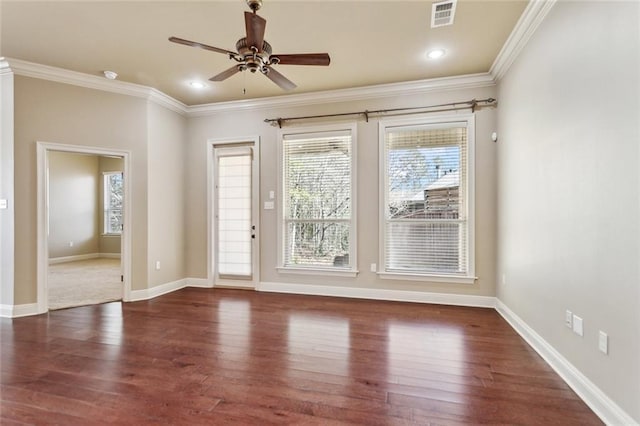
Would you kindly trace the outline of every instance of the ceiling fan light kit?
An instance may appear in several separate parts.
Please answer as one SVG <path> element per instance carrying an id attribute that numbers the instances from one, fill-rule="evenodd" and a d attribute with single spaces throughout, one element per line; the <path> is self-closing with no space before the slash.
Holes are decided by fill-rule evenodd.
<path id="1" fill-rule="evenodd" d="M 168 41 L 228 55 L 229 59 L 234 60 L 237 64 L 211 78 L 210 81 L 223 81 L 239 72 L 248 70 L 253 73 L 258 71 L 264 75 L 284 90 L 291 90 L 297 87 L 294 83 L 273 68 L 274 65 L 296 65 L 329 66 L 331 57 L 326 53 L 288 54 L 272 54 L 272 46 L 264 39 L 266 20 L 255 13 L 262 7 L 262 0 L 245 0 L 252 12 L 245 12 L 245 26 L 246 36 L 238 40 L 236 44 L 236 52 L 231 51 L 176 37 L 170 37 Z"/>

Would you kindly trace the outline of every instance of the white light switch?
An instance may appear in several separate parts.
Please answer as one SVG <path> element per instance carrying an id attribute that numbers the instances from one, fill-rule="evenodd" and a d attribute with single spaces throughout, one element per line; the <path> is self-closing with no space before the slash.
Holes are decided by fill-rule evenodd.
<path id="1" fill-rule="evenodd" d="M 573 317 L 573 332 L 579 335 L 579 336 L 583 336 L 583 319 L 574 314 Z"/>
<path id="2" fill-rule="evenodd" d="M 269 199 L 273 200 L 275 197 L 275 193 L 272 189 L 270 192 L 269 190 Z"/>
<path id="3" fill-rule="evenodd" d="M 266 210 L 270 210 L 274 209 L 274 202 L 272 201 L 268 201 L 264 202 L 264 209 Z"/>
<path id="4" fill-rule="evenodd" d="M 8 200 L 6 199 L 0 199 L 0 209 L 7 209 L 8 207 Z"/>
<path id="5" fill-rule="evenodd" d="M 600 351 L 605 354 L 608 354 L 608 336 L 605 332 L 601 331 L 599 331 L 599 339 L 598 346 Z"/>

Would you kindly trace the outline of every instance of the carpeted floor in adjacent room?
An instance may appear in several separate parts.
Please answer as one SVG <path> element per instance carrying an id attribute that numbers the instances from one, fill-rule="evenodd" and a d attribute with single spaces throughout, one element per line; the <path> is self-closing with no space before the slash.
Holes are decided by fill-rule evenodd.
<path id="1" fill-rule="evenodd" d="M 103 303 L 122 299 L 123 286 L 120 280 L 121 271 L 119 259 L 98 258 L 92 259 L 49 265 L 48 286 L 48 305 L 50 310 Z"/>

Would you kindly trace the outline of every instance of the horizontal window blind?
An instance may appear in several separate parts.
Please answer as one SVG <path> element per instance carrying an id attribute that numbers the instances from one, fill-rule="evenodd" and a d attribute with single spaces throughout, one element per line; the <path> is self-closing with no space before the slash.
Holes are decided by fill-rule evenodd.
<path id="1" fill-rule="evenodd" d="M 218 242 L 217 253 L 218 275 L 238 276 L 248 278 L 252 277 L 252 218 L 251 213 L 252 181 L 252 148 L 245 147 L 240 149 L 222 149 L 218 152 L 217 183 L 217 238 Z"/>
<path id="2" fill-rule="evenodd" d="M 385 131 L 384 148 L 385 164 L 384 259 L 385 271 L 432 274 L 466 274 L 468 270 L 467 171 L 467 129 L 465 123 L 432 126 L 388 127 Z"/>
<path id="3" fill-rule="evenodd" d="M 350 131 L 310 133 L 306 134 L 289 134 L 283 136 L 283 197 L 284 201 L 283 220 L 283 266 L 312 267 L 348 267 L 352 264 L 349 258 L 352 223 L 351 185 L 352 175 L 352 137 Z"/>

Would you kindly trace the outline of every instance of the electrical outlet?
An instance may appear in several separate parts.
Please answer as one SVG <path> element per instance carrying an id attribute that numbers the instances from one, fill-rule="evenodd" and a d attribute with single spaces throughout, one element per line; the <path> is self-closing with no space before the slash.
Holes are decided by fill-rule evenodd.
<path id="1" fill-rule="evenodd" d="M 573 332 L 579 335 L 579 336 L 583 336 L 584 332 L 583 327 L 583 319 L 574 314 L 573 317 Z"/>
<path id="2" fill-rule="evenodd" d="M 376 263 L 371 263 L 370 266 L 370 271 L 375 273 L 376 271 L 377 273 L 377 267 Z"/>
<path id="3" fill-rule="evenodd" d="M 573 315 L 571 311 L 570 310 L 566 310 L 565 315 L 565 324 L 568 328 L 572 329 L 573 325 Z"/>
<path id="4" fill-rule="evenodd" d="M 160 265 L 161 267 L 160 261 L 156 261 L 155 268 L 156 270 L 160 270 Z"/>
<path id="5" fill-rule="evenodd" d="M 608 354 L 608 336 L 605 332 L 601 331 L 599 331 L 599 337 L 598 346 L 600 351 L 605 354 Z"/>
<path id="6" fill-rule="evenodd" d="M 74 242 L 72 241 L 69 242 L 69 247 L 73 247 L 74 246 Z"/>

